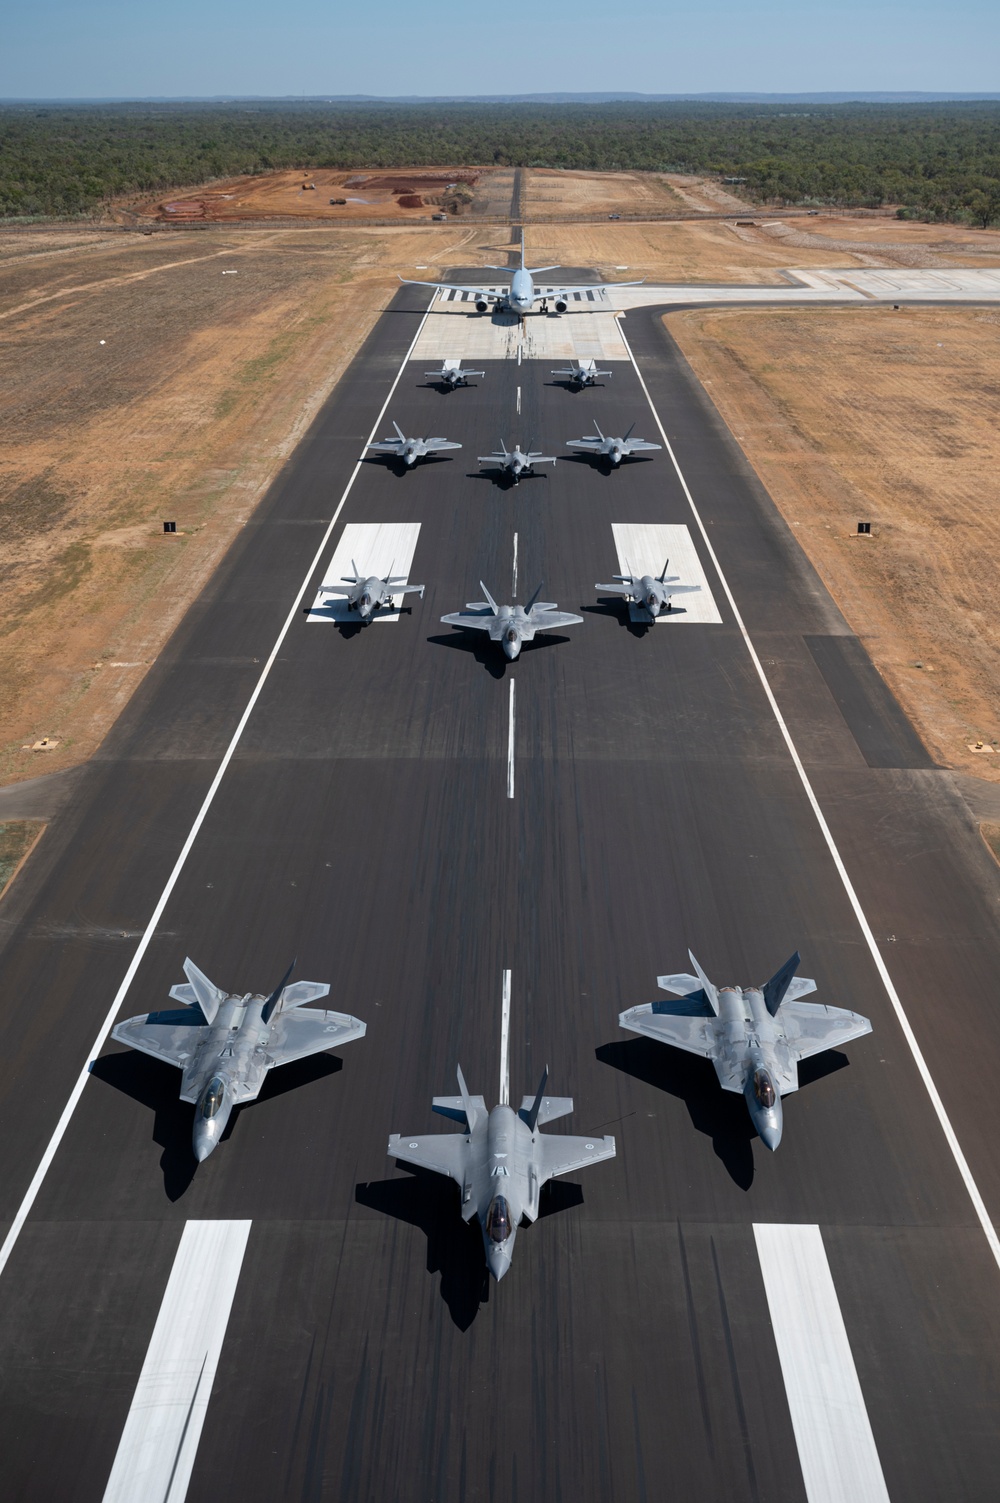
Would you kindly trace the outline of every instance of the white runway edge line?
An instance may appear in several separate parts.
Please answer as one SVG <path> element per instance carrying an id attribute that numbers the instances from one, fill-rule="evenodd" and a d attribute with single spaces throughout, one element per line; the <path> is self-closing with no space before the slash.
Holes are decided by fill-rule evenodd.
<path id="1" fill-rule="evenodd" d="M 712 562 L 819 827 L 934 1110 L 996 1263 L 1000 1269 L 1000 1242 L 972 1173 L 860 902 L 748 632 L 699 512 L 623 329 L 622 339 L 689 505 L 706 550 Z"/>
<path id="2" fill-rule="evenodd" d="M 92 1046 L 88 1059 L 75 1084 L 12 1223 L 0 1252 L 0 1276 L 4 1270 L 81 1097 L 93 1063 L 105 1043 L 203 823 L 208 813 L 287 634 L 297 617 L 311 580 L 320 566 L 341 513 L 360 470 L 368 444 L 373 441 L 437 296 L 435 291 L 430 301 L 344 490 L 338 505 L 309 565 L 304 579 L 246 706 L 124 977 Z"/>
<path id="3" fill-rule="evenodd" d="M 251 1227 L 251 1221 L 189 1220 L 183 1232 L 103 1498 L 103 1503 L 136 1503 L 155 1500 L 159 1503 L 182 1503 L 187 1493 Z"/>
<path id="4" fill-rule="evenodd" d="M 507 765 L 507 797 L 512 800 L 514 796 L 514 760 L 515 738 L 515 682 L 513 677 L 510 681 L 509 702 L 509 719 Z"/>
<path id="5" fill-rule="evenodd" d="M 509 1032 L 511 989 L 511 970 L 506 968 L 503 972 L 502 993 L 500 1067 L 499 1101 L 500 1105 L 509 1105 Z"/>
<path id="6" fill-rule="evenodd" d="M 755 1224 L 753 1228 L 808 1503 L 888 1503 L 889 1496 L 819 1227 L 815 1225 Z"/>

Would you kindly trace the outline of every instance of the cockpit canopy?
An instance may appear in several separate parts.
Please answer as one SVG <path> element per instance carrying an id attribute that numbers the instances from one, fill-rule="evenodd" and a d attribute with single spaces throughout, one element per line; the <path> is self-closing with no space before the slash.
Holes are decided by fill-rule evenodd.
<path id="1" fill-rule="evenodd" d="M 495 1243 L 505 1242 L 510 1237 L 512 1229 L 510 1212 L 509 1207 L 504 1197 L 497 1195 L 491 1202 L 488 1213 L 486 1227 L 489 1239 Z"/>
<path id="2" fill-rule="evenodd" d="M 753 1081 L 753 1090 L 755 1098 L 762 1108 L 769 1110 L 775 1106 L 776 1094 L 774 1086 L 766 1070 L 759 1068 L 754 1072 Z"/>
<path id="3" fill-rule="evenodd" d="M 199 1105 L 200 1116 L 208 1121 L 214 1118 L 220 1110 L 223 1103 L 225 1092 L 225 1081 L 222 1077 L 217 1075 L 210 1080 L 203 1093 Z"/>
<path id="4" fill-rule="evenodd" d="M 517 640 L 517 630 L 513 627 L 509 627 L 506 633 L 506 637 L 507 641 L 512 643 Z"/>

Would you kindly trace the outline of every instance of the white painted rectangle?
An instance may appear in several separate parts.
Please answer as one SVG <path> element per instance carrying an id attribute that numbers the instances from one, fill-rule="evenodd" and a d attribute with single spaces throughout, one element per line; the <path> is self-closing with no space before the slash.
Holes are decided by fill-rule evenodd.
<path id="1" fill-rule="evenodd" d="M 390 572 L 407 582 L 420 530 L 420 523 L 347 523 L 322 576 L 322 584 L 342 584 L 344 576 L 354 573 L 352 559 L 363 575 L 385 578 Z M 327 595 L 319 590 L 307 616 L 309 622 L 343 623 L 356 622 L 357 617 L 347 609 L 346 598 Z M 374 621 L 399 621 L 399 608 L 407 597 L 393 596 L 393 610 L 379 611 Z"/>
<path id="2" fill-rule="evenodd" d="M 154 1499 L 167 1503 L 183 1503 L 189 1484 L 252 1222 L 190 1220 L 185 1225 L 104 1495 L 104 1503 L 142 1503 Z"/>
<path id="3" fill-rule="evenodd" d="M 888 1493 L 819 1227 L 815 1225 L 755 1224 L 753 1229 L 806 1492 L 809 1503 L 888 1503 Z"/>
<path id="4" fill-rule="evenodd" d="M 649 574 L 657 576 L 662 573 L 665 561 L 669 559 L 668 575 L 677 575 L 681 584 L 701 585 L 700 592 L 674 597 L 671 611 L 657 616 L 657 624 L 671 623 L 720 624 L 722 619 L 687 526 L 682 524 L 637 524 L 615 523 L 612 527 L 619 564 L 618 573 L 638 575 Z M 630 615 L 633 622 L 649 619 L 630 605 Z"/>

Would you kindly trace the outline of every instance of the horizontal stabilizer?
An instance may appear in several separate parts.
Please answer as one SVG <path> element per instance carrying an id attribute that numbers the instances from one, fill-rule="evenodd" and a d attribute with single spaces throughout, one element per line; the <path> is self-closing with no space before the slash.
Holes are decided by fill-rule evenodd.
<path id="1" fill-rule="evenodd" d="M 565 1098 L 550 1096 L 543 1096 L 539 1109 L 536 1124 L 541 1125 L 571 1113 L 573 1109 L 573 1098 Z M 525 1122 L 534 1105 L 535 1098 L 526 1094 L 522 1099 L 518 1114 Z"/>
<path id="2" fill-rule="evenodd" d="M 696 976 L 686 973 L 675 973 L 657 977 L 657 985 L 662 989 L 678 996 L 684 997 L 694 993 L 700 993 L 702 989 L 700 981 Z"/>
<path id="3" fill-rule="evenodd" d="M 319 1000 L 328 995 L 331 988 L 329 983 L 320 983 L 302 980 L 285 987 L 281 997 L 281 1009 L 286 1010 L 302 1006 L 309 1002 Z"/>
<path id="4" fill-rule="evenodd" d="M 465 1099 L 460 1095 L 455 1096 L 440 1096 L 432 1098 L 432 1110 L 464 1126 L 469 1126 L 465 1106 Z M 467 1097 L 476 1114 L 481 1110 L 484 1114 L 487 1110 L 484 1096 L 479 1095 Z"/>
<path id="5" fill-rule="evenodd" d="M 168 994 L 171 998 L 183 1004 L 198 1007 L 198 1001 L 193 987 L 188 983 L 182 983 L 171 987 Z"/>

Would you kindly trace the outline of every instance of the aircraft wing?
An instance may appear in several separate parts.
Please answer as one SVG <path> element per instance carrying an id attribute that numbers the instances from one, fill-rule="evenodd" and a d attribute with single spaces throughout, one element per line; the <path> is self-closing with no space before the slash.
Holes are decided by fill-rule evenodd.
<path id="1" fill-rule="evenodd" d="M 421 585 L 402 583 L 398 583 L 391 581 L 385 581 L 388 598 L 398 595 L 402 595 L 415 592 L 420 593 L 422 597 L 426 586 Z"/>
<path id="2" fill-rule="evenodd" d="M 593 292 L 605 293 L 621 288 L 642 285 L 645 279 L 640 279 L 636 281 L 620 282 L 612 284 L 584 284 L 549 288 L 545 287 L 544 292 L 536 287 L 536 294 L 548 298 L 563 296 L 570 294 Z"/>
<path id="3" fill-rule="evenodd" d="M 789 1051 L 794 1059 L 801 1060 L 872 1032 L 871 1023 L 867 1018 L 848 1010 L 817 1003 L 805 1003 L 786 999 L 778 1010 L 777 1019 L 783 1030 Z"/>
<path id="4" fill-rule="evenodd" d="M 630 439 L 625 441 L 628 453 L 645 451 L 660 450 L 662 446 L 652 442 L 639 439 Z"/>
<path id="5" fill-rule="evenodd" d="M 634 588 L 634 584 L 609 584 L 597 583 L 594 588 L 599 591 L 622 596 L 627 597 L 631 596 Z"/>
<path id="6" fill-rule="evenodd" d="M 112 1030 L 112 1037 L 118 1041 L 183 1070 L 194 1055 L 204 1036 L 200 1031 L 207 1026 L 200 1008 L 191 1007 L 172 1011 L 164 1011 L 137 1016 L 118 1023 Z"/>
<path id="7" fill-rule="evenodd" d="M 605 442 L 604 440 L 596 436 L 588 437 L 587 436 L 574 440 L 566 441 L 566 447 L 591 451 L 600 451 Z"/>
<path id="8" fill-rule="evenodd" d="M 554 611 L 545 611 L 538 615 L 533 610 L 527 619 L 527 625 L 534 630 L 543 630 L 569 626 L 575 624 L 580 624 L 584 621 L 581 616 L 566 612 Z"/>
<path id="9" fill-rule="evenodd" d="M 701 585 L 672 585 L 668 583 L 664 587 L 669 595 L 697 592 L 701 590 Z"/>
<path id="10" fill-rule="evenodd" d="M 424 281 L 420 280 L 398 278 L 403 285 L 413 285 L 425 287 L 432 287 L 436 289 L 461 291 L 488 298 L 496 298 L 504 294 L 478 286 L 463 284 L 456 284 Z M 497 268 L 505 271 L 509 268 Z"/>
<path id="11" fill-rule="evenodd" d="M 449 1177 L 464 1187 L 471 1152 L 468 1137 L 460 1132 L 413 1137 L 393 1133 L 388 1140 L 388 1155 L 402 1161 Z"/>
<path id="12" fill-rule="evenodd" d="M 433 437 L 424 440 L 424 447 L 429 451 L 436 451 L 460 449 L 462 447 L 461 443 L 450 441 L 442 437 Z"/>
<path id="13" fill-rule="evenodd" d="M 372 443 L 366 446 L 369 450 L 385 453 L 398 454 L 403 452 L 404 445 L 398 440 L 386 440 Z"/>
<path id="14" fill-rule="evenodd" d="M 539 1137 L 537 1148 L 539 1159 L 539 1180 L 542 1184 L 549 1179 L 616 1156 L 615 1137 L 609 1136 L 587 1138 L 583 1137 L 546 1134 Z"/>
<path id="15" fill-rule="evenodd" d="M 497 618 L 491 612 L 487 615 L 479 615 L 463 612 L 447 614 L 441 618 L 442 624 L 447 624 L 455 626 L 489 631 Z"/>
<path id="16" fill-rule="evenodd" d="M 339 1046 L 364 1036 L 367 1026 L 357 1018 L 339 1012 L 296 1009 L 288 1012 L 282 1011 L 275 1015 L 266 1049 L 276 1067 L 307 1056 Z"/>
<path id="17" fill-rule="evenodd" d="M 689 1052 L 711 1058 L 716 1054 L 716 1041 L 714 1031 L 711 1026 L 713 1016 L 706 1012 L 693 1015 L 689 1009 L 683 1009 L 683 1002 L 679 1011 L 653 1011 L 670 1004 L 644 1004 L 627 1010 L 619 1015 L 619 1025 L 626 1030 L 638 1033 Z"/>

